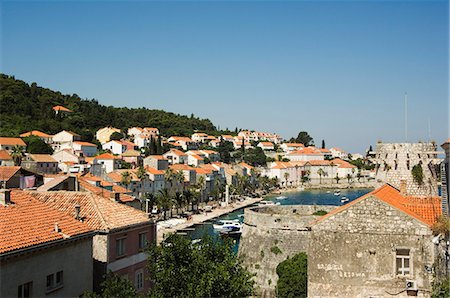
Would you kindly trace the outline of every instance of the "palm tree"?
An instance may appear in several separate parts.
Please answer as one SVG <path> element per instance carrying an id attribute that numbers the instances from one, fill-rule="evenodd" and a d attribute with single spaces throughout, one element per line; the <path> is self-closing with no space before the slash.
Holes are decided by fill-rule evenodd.
<path id="1" fill-rule="evenodd" d="M 179 214 L 179 209 L 183 210 L 183 208 L 185 205 L 185 199 L 182 192 L 178 192 L 178 190 L 175 194 L 175 196 L 173 198 L 173 202 L 174 202 L 176 207 L 177 215 Z"/>
<path id="2" fill-rule="evenodd" d="M 321 184 L 321 179 L 323 174 L 324 175 L 325 174 L 324 170 L 322 168 L 318 168 L 320 169 L 317 171 L 318 176 L 319 174 L 319 180 L 320 178 L 319 182 L 320 180 L 319 184 Z"/>
<path id="3" fill-rule="evenodd" d="M 346 177 L 348 181 L 349 184 L 350 182 L 350 181 L 352 177 L 353 176 L 349 174 L 348 173 Z"/>
<path id="4" fill-rule="evenodd" d="M 184 174 L 182 171 L 178 171 L 177 173 L 174 173 L 175 180 L 178 182 L 181 187 L 181 190 L 184 190 L 184 183 L 185 179 Z"/>
<path id="5" fill-rule="evenodd" d="M 124 186 L 125 184 L 125 186 L 128 191 L 128 186 L 131 182 L 131 178 L 132 180 L 130 173 L 127 171 L 126 171 L 122 173 L 122 177 L 121 182 Z"/>
<path id="6" fill-rule="evenodd" d="M 152 209 L 153 211 L 153 205 L 154 207 L 157 203 L 157 197 L 152 193 L 147 193 L 146 196 L 146 201 L 148 201 L 148 209 L 150 210 L 146 210 L 146 212 L 151 213 Z"/>
<path id="7" fill-rule="evenodd" d="M 286 172 L 285 171 L 284 176 L 286 183 L 285 182 L 286 185 L 286 189 L 288 185 L 287 186 L 288 182 L 289 174 L 290 173 Z"/>
<path id="8" fill-rule="evenodd" d="M 13 157 L 14 165 L 16 166 L 20 166 L 22 161 L 22 159 L 24 155 L 23 153 L 24 147 L 19 145 L 15 145 L 12 149 L 11 154 L 12 159 Z"/>
<path id="9" fill-rule="evenodd" d="M 168 168 L 165 172 L 164 176 L 165 180 L 169 183 L 170 187 L 169 186 L 169 191 L 172 191 L 173 183 L 172 183 L 175 178 L 175 174 L 173 170 L 170 168 Z"/>
<path id="10" fill-rule="evenodd" d="M 185 204 L 189 206 L 189 204 L 193 204 L 193 198 L 193 194 L 191 190 L 187 189 L 188 190 L 183 191 L 183 195 L 185 203 Z M 193 205 L 191 206 L 191 210 L 193 210 Z"/>
<path id="11" fill-rule="evenodd" d="M 136 172 L 136 175 L 140 182 L 140 187 L 142 191 L 143 188 L 143 183 L 144 185 L 143 181 L 146 179 L 147 175 L 147 174 L 143 166 L 139 166 L 139 167 Z"/>
<path id="12" fill-rule="evenodd" d="M 172 205 L 172 198 L 170 194 L 170 191 L 166 188 L 159 190 L 158 195 L 158 203 L 159 207 L 163 209 L 164 213 L 164 220 L 166 220 L 167 216 L 167 211 Z"/>
<path id="13" fill-rule="evenodd" d="M 340 178 L 336 172 L 336 174 L 335 179 L 338 185 Z"/>

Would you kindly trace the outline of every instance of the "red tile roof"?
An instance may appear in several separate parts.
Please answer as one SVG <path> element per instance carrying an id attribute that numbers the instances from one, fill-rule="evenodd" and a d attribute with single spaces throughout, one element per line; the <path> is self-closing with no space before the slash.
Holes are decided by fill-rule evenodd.
<path id="1" fill-rule="evenodd" d="M 104 197 L 88 192 L 58 191 L 45 192 L 28 192 L 35 198 L 45 203 L 53 208 L 74 217 L 75 207 L 78 203 L 80 207 L 80 215 L 86 224 L 90 229 L 108 231 L 123 228 L 128 226 L 149 223 L 149 218 L 145 213 L 129 206 L 115 202 L 113 199 Z M 104 193 L 108 192 L 106 189 Z"/>
<path id="2" fill-rule="evenodd" d="M 116 159 L 117 159 L 119 158 L 109 153 L 104 153 L 94 157 L 94 159 L 99 160 Z"/>
<path id="3" fill-rule="evenodd" d="M 72 143 L 80 145 L 82 146 L 93 147 L 97 147 L 97 145 L 87 142 L 80 141 L 76 141 Z"/>
<path id="4" fill-rule="evenodd" d="M 75 208 L 73 206 L 71 214 L 61 212 L 38 200 L 28 192 L 20 191 L 11 191 L 11 198 L 12 204 L 6 206 L 0 205 L 0 254 L 30 247 L 54 241 L 61 240 L 91 232 L 92 228 L 74 219 Z M 55 232 L 55 223 L 59 226 L 60 232 Z"/>
<path id="5" fill-rule="evenodd" d="M 375 197 L 397 209 L 422 222 L 431 227 L 436 221 L 438 217 L 442 214 L 441 205 L 441 199 L 437 197 L 424 198 L 420 197 L 406 197 L 401 195 L 399 190 L 388 184 L 386 184 L 381 187 L 351 202 L 332 211 L 318 219 L 316 222 L 318 222 L 341 212 L 358 203 L 370 197 Z"/>
<path id="6" fill-rule="evenodd" d="M 20 166 L 1 166 L 0 169 L 0 181 L 7 181 L 17 173 L 21 168 Z"/>
<path id="7" fill-rule="evenodd" d="M 20 138 L 6 137 L 0 137 L 0 145 L 5 145 L 16 146 L 14 145 L 22 146 L 26 146 L 25 142 L 21 139 Z"/>
<path id="8" fill-rule="evenodd" d="M 194 170 L 194 168 L 188 165 L 184 164 L 172 164 L 174 165 L 170 165 L 169 167 L 174 170 L 178 171 L 187 170 Z"/>
<path id="9" fill-rule="evenodd" d="M 4 150 L 0 150 L 0 160 L 12 160 L 12 158 L 10 154 L 9 155 L 8 151 Z"/>
<path id="10" fill-rule="evenodd" d="M 165 153 L 166 154 L 172 153 L 173 154 L 180 156 L 186 156 L 188 155 L 183 152 L 183 151 L 176 149 L 171 149 L 171 150 Z"/>
<path id="11" fill-rule="evenodd" d="M 57 162 L 51 155 L 47 154 L 28 154 L 28 157 L 32 160 L 36 162 L 49 163 L 57 163 Z"/>
<path id="12" fill-rule="evenodd" d="M 47 134 L 43 132 L 36 130 L 32 130 L 34 131 L 31 131 L 20 134 L 20 137 L 27 137 L 32 135 L 33 136 L 41 137 L 45 138 L 49 138 L 53 136 L 48 134 Z"/>
<path id="13" fill-rule="evenodd" d="M 164 171 L 160 170 L 158 170 L 152 167 L 146 166 L 145 169 L 148 173 L 155 175 L 164 175 L 165 173 Z"/>
<path id="14" fill-rule="evenodd" d="M 339 166 L 339 168 L 355 168 L 357 167 L 341 159 L 337 158 L 336 158 L 332 160 L 333 163 Z"/>
<path id="15" fill-rule="evenodd" d="M 55 111 L 58 111 L 69 112 L 69 113 L 73 112 L 73 111 L 69 109 L 59 105 L 58 105 L 56 107 L 55 105 L 52 109 Z"/>

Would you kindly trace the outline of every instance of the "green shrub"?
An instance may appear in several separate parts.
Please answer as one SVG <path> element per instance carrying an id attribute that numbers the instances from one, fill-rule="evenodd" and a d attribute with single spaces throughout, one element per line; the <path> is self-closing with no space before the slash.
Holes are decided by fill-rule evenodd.
<path id="1" fill-rule="evenodd" d="M 283 298 L 286 297 L 307 297 L 307 255 L 302 252 L 292 258 L 288 258 L 277 266 L 276 271 L 279 277 L 276 288 L 277 297 Z"/>
<path id="2" fill-rule="evenodd" d="M 319 216 L 322 216 L 327 214 L 328 212 L 324 210 L 319 210 L 315 212 L 311 215 Z"/>
<path id="3" fill-rule="evenodd" d="M 277 246 L 272 246 L 274 247 L 271 247 L 270 251 L 275 254 L 277 255 L 282 253 L 281 249 Z"/>

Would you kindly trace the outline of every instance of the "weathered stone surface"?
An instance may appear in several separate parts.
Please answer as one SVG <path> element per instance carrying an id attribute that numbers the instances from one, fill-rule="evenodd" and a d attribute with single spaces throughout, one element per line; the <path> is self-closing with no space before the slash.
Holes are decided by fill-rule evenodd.
<path id="1" fill-rule="evenodd" d="M 392 297 L 395 293 L 396 297 L 407 297 L 406 280 L 413 280 L 418 284 L 418 297 L 429 297 L 431 288 L 432 272 L 427 272 L 426 268 L 432 268 L 434 261 L 434 248 L 431 231 L 427 225 L 395 208 L 373 197 L 370 197 L 356 204 L 313 225 L 308 249 L 308 297 Z M 396 274 L 396 250 L 401 248 L 410 249 L 411 275 L 401 276 Z"/>
<path id="2" fill-rule="evenodd" d="M 292 256 L 300 252 L 306 252 L 308 247 L 310 223 L 319 217 L 311 215 L 316 211 L 321 210 L 329 211 L 335 209 L 337 206 L 277 206 L 253 208 L 245 210 L 243 233 L 240 240 L 239 255 L 243 258 L 244 264 L 251 272 L 256 273 L 255 280 L 258 288 L 257 293 L 264 297 L 271 297 L 275 296 L 275 287 L 277 283 L 278 277 L 276 273 L 276 268 L 280 262 L 284 261 L 288 256 Z"/>

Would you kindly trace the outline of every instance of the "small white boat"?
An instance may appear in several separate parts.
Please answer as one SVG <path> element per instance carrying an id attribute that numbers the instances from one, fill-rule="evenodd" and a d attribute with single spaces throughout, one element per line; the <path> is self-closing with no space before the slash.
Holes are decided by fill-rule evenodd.
<path id="1" fill-rule="evenodd" d="M 280 205 L 280 202 L 276 202 L 276 203 L 272 201 L 260 201 L 258 205 L 260 207 L 267 206 L 271 206 Z"/>
<path id="2" fill-rule="evenodd" d="M 242 234 L 242 227 L 232 227 L 230 228 L 224 229 L 219 231 L 220 235 L 223 236 L 229 236 L 233 237 L 234 236 L 238 236 Z"/>
<path id="3" fill-rule="evenodd" d="M 242 225 L 238 219 L 233 219 L 235 220 L 220 220 L 216 222 L 213 224 L 213 228 L 221 233 L 226 233 L 235 230 L 239 229 L 240 230 Z"/>
<path id="4" fill-rule="evenodd" d="M 280 200 L 287 199 L 287 197 L 285 196 L 279 196 L 275 198 L 277 199 L 275 200 Z"/>
<path id="5" fill-rule="evenodd" d="M 349 200 L 347 197 L 344 197 L 340 200 L 342 204 L 343 203 L 350 201 Z"/>
<path id="6" fill-rule="evenodd" d="M 340 191 L 337 191 L 333 194 L 336 196 L 340 196 L 341 192 L 340 194 Z"/>
<path id="7" fill-rule="evenodd" d="M 326 193 L 330 193 L 332 192 L 328 190 Z"/>

